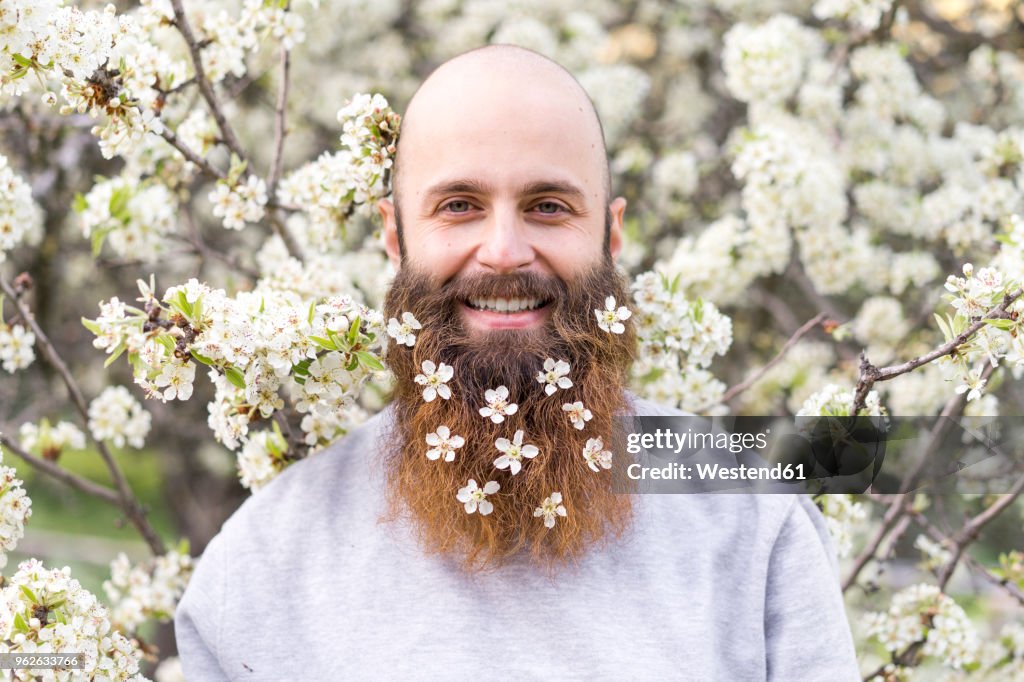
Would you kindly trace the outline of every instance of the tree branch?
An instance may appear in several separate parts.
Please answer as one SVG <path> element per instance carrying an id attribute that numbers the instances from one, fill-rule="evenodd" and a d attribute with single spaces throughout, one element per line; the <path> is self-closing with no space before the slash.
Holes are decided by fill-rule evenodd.
<path id="1" fill-rule="evenodd" d="M 59 480 L 76 489 L 98 498 L 113 505 L 120 507 L 122 503 L 117 491 L 79 476 L 55 463 L 35 456 L 23 449 L 12 439 L 0 433 L 0 443 L 13 453 L 36 469 L 45 473 Z"/>
<path id="2" fill-rule="evenodd" d="M 86 425 L 85 432 L 94 444 L 105 463 L 119 494 L 120 506 L 155 554 L 160 555 L 166 552 L 163 542 L 145 517 L 145 513 L 104 441 L 96 439 L 88 428 L 88 405 L 77 383 L 66 364 L 27 306 L 19 299 L 19 293 L 0 275 L 0 288 L 9 298 L 23 319 L 31 328 L 35 336 L 36 343 L 47 361 L 59 374 L 66 386 L 73 403 Z"/>

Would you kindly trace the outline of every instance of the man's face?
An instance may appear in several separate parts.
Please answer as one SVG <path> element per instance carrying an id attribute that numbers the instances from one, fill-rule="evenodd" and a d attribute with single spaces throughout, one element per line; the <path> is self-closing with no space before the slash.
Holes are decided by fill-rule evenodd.
<path id="1" fill-rule="evenodd" d="M 404 129 L 400 153 L 400 206 L 381 202 L 388 252 L 396 268 L 402 267 L 398 232 L 401 228 L 408 265 L 431 275 L 438 285 L 468 275 L 530 272 L 567 281 L 603 260 L 607 230 L 609 256 L 618 256 L 625 199 L 607 200 L 604 150 L 587 115 L 571 92 L 537 86 L 525 88 L 510 102 L 506 84 L 483 84 L 470 101 L 460 101 L 455 114 L 450 104 L 420 101 L 412 131 Z M 550 315 L 551 301 L 505 299 L 489 300 L 472 299 L 462 302 L 460 314 L 469 331 L 538 328 Z M 424 94 L 429 101 L 436 88 Z"/>
<path id="2" fill-rule="evenodd" d="M 412 348 L 390 343 L 385 358 L 395 377 L 392 426 L 383 442 L 391 512 L 411 518 L 427 550 L 461 555 L 466 566 L 503 562 L 525 549 L 550 566 L 569 563 L 587 549 L 620 534 L 631 518 L 630 500 L 613 492 L 614 471 L 594 471 L 585 458 L 586 449 L 600 440 L 612 448 L 612 418 L 625 409 L 624 385 L 636 346 L 632 328 L 616 335 L 600 329 L 594 314 L 610 295 L 622 303 L 628 298 L 627 281 L 613 266 L 620 247 L 624 199 L 607 202 L 606 159 L 597 121 L 586 98 L 571 77 L 533 56 L 526 62 L 507 61 L 492 52 L 442 66 L 416 94 L 402 122 L 395 193 L 399 207 L 382 200 L 386 249 L 398 273 L 384 301 L 385 318 L 411 312 L 422 324 Z M 488 516 L 466 512 L 456 494 L 469 481 L 500 483 Z M 521 437 L 539 453 L 514 472 L 497 465 L 498 444 Z M 480 412 L 490 391 L 500 388 L 518 409 L 497 422 Z M 422 382 L 432 366 L 449 368 L 448 398 L 427 399 Z M 451 458 L 431 459 L 426 451 L 441 426 L 463 443 Z M 566 365 L 571 384 L 549 392 L 538 377 L 547 361 Z M 568 513 L 550 528 L 534 512 L 551 493 L 558 492 Z M 574 402 L 587 407 L 586 423 L 569 415 Z"/>

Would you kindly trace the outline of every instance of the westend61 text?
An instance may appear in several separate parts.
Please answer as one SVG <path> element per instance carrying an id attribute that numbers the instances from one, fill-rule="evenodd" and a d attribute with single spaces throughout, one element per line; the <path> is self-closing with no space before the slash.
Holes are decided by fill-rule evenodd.
<path id="1" fill-rule="evenodd" d="M 750 466 L 743 464 L 732 466 L 725 466 L 718 464 L 699 463 L 692 465 L 673 463 L 660 467 L 647 467 L 634 462 L 627 469 L 627 474 L 631 480 L 657 479 L 655 480 L 771 480 L 798 481 L 805 480 L 804 464 L 788 464 L 778 463 L 761 466 Z"/>

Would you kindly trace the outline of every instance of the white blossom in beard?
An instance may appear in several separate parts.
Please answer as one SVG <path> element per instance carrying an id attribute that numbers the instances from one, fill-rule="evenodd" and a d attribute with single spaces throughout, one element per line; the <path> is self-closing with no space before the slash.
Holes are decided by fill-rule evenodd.
<path id="1" fill-rule="evenodd" d="M 447 401 L 452 395 L 451 389 L 446 383 L 455 375 L 452 367 L 442 362 L 439 366 L 429 360 L 425 360 L 421 365 L 423 373 L 415 375 L 414 381 L 418 384 L 425 386 L 423 393 L 423 397 L 426 402 L 431 402 L 439 396 Z"/>
<path id="2" fill-rule="evenodd" d="M 558 516 L 564 517 L 568 515 L 565 507 L 562 503 L 562 496 L 560 492 L 553 492 L 550 496 L 546 497 L 534 511 L 534 516 L 539 517 L 544 516 L 544 526 L 550 529 L 554 527 Z"/>
<path id="3" fill-rule="evenodd" d="M 474 479 L 469 479 L 467 485 L 459 490 L 456 497 L 459 502 L 462 502 L 467 513 L 473 513 L 478 511 L 482 515 L 489 515 L 493 510 L 493 505 L 490 501 L 486 499 L 489 495 L 493 495 L 500 490 L 500 485 L 495 481 L 488 481 L 481 489 Z"/>
<path id="4" fill-rule="evenodd" d="M 592 412 L 584 406 L 583 401 L 577 401 L 573 403 L 566 403 L 562 405 L 562 410 L 567 413 L 572 423 L 575 428 L 581 430 L 585 427 L 585 423 L 593 418 Z"/>
<path id="5" fill-rule="evenodd" d="M 572 381 L 566 376 L 570 370 L 570 364 L 563 360 L 556 360 L 552 358 L 548 358 L 544 361 L 542 371 L 539 371 L 536 377 L 538 382 L 544 384 L 544 390 L 547 395 L 553 395 L 559 388 L 566 389 L 573 387 Z"/>
<path id="6" fill-rule="evenodd" d="M 489 389 L 485 391 L 484 399 L 487 404 L 485 407 L 479 408 L 479 414 L 495 423 L 500 423 L 504 421 L 506 416 L 510 416 L 514 414 L 518 411 L 518 404 L 509 402 L 509 389 L 503 385 L 493 389 Z"/>
<path id="7" fill-rule="evenodd" d="M 446 462 L 450 462 L 454 461 L 456 454 L 455 450 L 462 447 L 465 443 L 465 439 L 459 435 L 452 435 L 448 426 L 441 424 L 436 430 L 425 437 L 426 444 L 432 447 L 426 451 L 427 458 L 431 460 L 436 460 L 442 458 Z"/>
<path id="8" fill-rule="evenodd" d="M 524 431 L 520 429 L 515 432 L 513 439 L 499 438 L 495 441 L 495 447 L 503 454 L 494 460 L 494 466 L 499 469 L 508 469 L 512 475 L 518 474 L 522 467 L 523 459 L 531 459 L 539 455 L 539 450 L 535 445 L 523 443 Z"/>

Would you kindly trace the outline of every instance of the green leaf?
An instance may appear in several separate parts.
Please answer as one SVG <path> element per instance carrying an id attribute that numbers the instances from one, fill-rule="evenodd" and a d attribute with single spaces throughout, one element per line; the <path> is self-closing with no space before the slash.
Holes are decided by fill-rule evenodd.
<path id="1" fill-rule="evenodd" d="M 106 360 L 104 364 L 104 368 L 109 367 L 127 348 L 126 344 L 123 341 L 118 343 L 112 351 L 110 356 Z"/>
<path id="2" fill-rule="evenodd" d="M 938 314 L 934 313 L 934 317 L 940 329 L 943 334 L 944 338 L 947 342 L 953 339 L 953 335 L 949 326 L 944 318 Z"/>
<path id="3" fill-rule="evenodd" d="M 92 255 L 94 258 L 98 256 L 102 248 L 102 246 L 106 236 L 114 229 L 110 227 L 97 228 L 91 235 L 91 241 Z"/>
<path id="4" fill-rule="evenodd" d="M 210 366 L 214 363 L 212 360 L 202 355 L 194 350 L 190 350 L 190 354 L 192 358 L 201 363 L 205 365 Z"/>
<path id="5" fill-rule="evenodd" d="M 984 319 L 983 322 L 988 325 L 1004 331 L 1008 331 L 1016 325 L 1015 321 L 1008 319 L 998 318 L 996 319 Z"/>
<path id="6" fill-rule="evenodd" d="M 308 323 L 312 324 L 314 319 L 315 313 L 315 301 L 310 303 L 307 319 Z"/>
<path id="7" fill-rule="evenodd" d="M 238 388 L 243 389 L 246 387 L 244 373 L 233 366 L 225 368 L 225 375 L 229 382 Z"/>
<path id="8" fill-rule="evenodd" d="M 380 371 L 384 370 L 384 365 L 372 354 L 366 351 L 357 351 L 355 355 L 363 366 L 376 371 Z"/>
<path id="9" fill-rule="evenodd" d="M 81 319 L 82 324 L 91 332 L 96 335 L 101 335 L 101 329 L 98 323 L 83 317 Z"/>
<path id="10" fill-rule="evenodd" d="M 122 186 L 112 192 L 109 202 L 108 207 L 110 215 L 121 222 L 126 224 L 130 220 L 130 215 L 127 210 L 127 204 L 131 197 L 131 189 L 127 186 Z"/>
<path id="11" fill-rule="evenodd" d="M 34 592 L 28 586 L 24 585 L 19 585 L 22 591 L 28 598 L 32 603 L 36 604 L 40 603 L 40 600 Z"/>
<path id="12" fill-rule="evenodd" d="M 15 53 L 11 55 L 14 62 L 21 66 L 28 68 L 32 66 L 32 61 L 20 54 Z"/>
<path id="13" fill-rule="evenodd" d="M 338 349 L 334 342 L 329 339 L 324 338 L 315 336 L 310 336 L 309 339 L 315 344 L 322 348 L 332 351 L 338 350 Z"/>
<path id="14" fill-rule="evenodd" d="M 17 613 L 14 618 L 14 626 L 15 630 L 22 632 L 26 632 L 28 629 L 28 625 L 21 613 Z"/>
<path id="15" fill-rule="evenodd" d="M 358 368 L 359 363 L 359 359 L 356 355 L 352 355 L 349 361 L 346 366 L 346 370 L 351 372 Z"/>
<path id="16" fill-rule="evenodd" d="M 80 192 L 76 192 L 73 202 L 73 208 L 76 213 L 81 213 L 88 209 L 88 203 L 84 196 Z"/>

